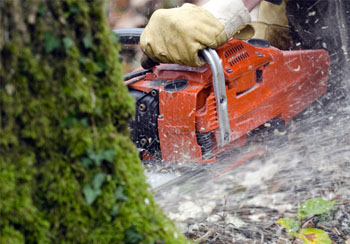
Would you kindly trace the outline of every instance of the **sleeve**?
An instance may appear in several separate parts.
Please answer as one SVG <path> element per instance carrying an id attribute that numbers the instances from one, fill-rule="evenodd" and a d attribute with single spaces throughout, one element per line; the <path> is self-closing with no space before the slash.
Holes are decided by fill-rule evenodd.
<path id="1" fill-rule="evenodd" d="M 234 34 L 239 27 L 246 24 L 251 21 L 250 15 L 248 10 L 245 6 L 242 0 L 211 0 L 201 6 L 203 8 L 213 15 L 217 19 L 224 25 L 227 36 L 230 37 Z"/>

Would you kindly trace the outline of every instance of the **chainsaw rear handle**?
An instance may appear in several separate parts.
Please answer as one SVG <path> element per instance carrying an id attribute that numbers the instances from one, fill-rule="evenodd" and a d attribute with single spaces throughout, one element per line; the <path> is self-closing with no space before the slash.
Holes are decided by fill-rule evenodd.
<path id="1" fill-rule="evenodd" d="M 227 97 L 225 83 L 224 71 L 222 66 L 222 62 L 216 51 L 214 49 L 206 48 L 208 49 L 201 50 L 199 54 L 202 56 L 209 65 L 211 69 L 213 80 L 214 94 L 215 92 L 219 127 L 219 142 L 220 146 L 224 146 L 230 142 L 231 134 L 230 126 L 229 121 L 227 103 Z M 141 34 L 144 29 L 142 28 L 130 28 L 126 29 L 116 29 L 112 31 L 119 36 L 119 41 L 123 44 L 139 44 Z M 154 61 L 149 58 L 151 60 L 154 64 Z"/>

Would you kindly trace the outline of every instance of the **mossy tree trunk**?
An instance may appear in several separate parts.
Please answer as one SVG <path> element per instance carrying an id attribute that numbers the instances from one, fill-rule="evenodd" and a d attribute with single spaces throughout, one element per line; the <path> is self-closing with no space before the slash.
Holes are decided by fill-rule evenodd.
<path id="1" fill-rule="evenodd" d="M 186 239 L 176 231 L 173 225 L 156 206 L 152 197 L 147 188 L 136 150 L 128 136 L 127 122 L 134 112 L 134 103 L 121 79 L 120 59 L 118 55 L 118 44 L 108 28 L 104 13 L 104 0 L 89 1 L 75 0 L 1 0 L 0 5 L 0 221 L 0 243 L 186 243 Z"/>

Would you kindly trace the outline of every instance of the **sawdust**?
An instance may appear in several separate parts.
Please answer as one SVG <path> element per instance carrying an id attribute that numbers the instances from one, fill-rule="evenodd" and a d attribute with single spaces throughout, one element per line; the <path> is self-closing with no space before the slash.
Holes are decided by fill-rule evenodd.
<path id="1" fill-rule="evenodd" d="M 325 225 L 319 225 L 316 218 L 310 225 L 324 229 L 335 243 L 343 243 L 350 238 L 350 206 L 348 201 L 350 196 L 350 128 L 348 124 L 350 120 L 350 102 L 345 98 L 333 101 L 325 106 L 321 106 L 317 103 L 295 119 L 291 121 L 287 128 L 288 133 L 276 135 L 266 134 L 263 127 L 251 135 L 247 146 L 224 157 L 216 165 L 201 171 L 177 182 L 155 189 L 156 200 L 189 238 L 199 240 L 203 243 L 288 243 L 288 235 L 275 223 L 280 217 L 295 217 L 299 204 L 315 197 L 321 197 L 327 200 L 337 200 L 336 210 Z M 237 153 L 243 154 L 257 146 L 265 146 L 265 155 L 249 161 L 231 170 L 217 179 L 211 177 L 221 171 L 227 161 L 233 163 L 238 158 Z M 208 205 L 205 212 L 205 205 Z"/>
<path id="2" fill-rule="evenodd" d="M 289 239 L 285 232 L 275 223 L 280 217 L 295 217 L 299 204 L 306 200 L 316 197 L 322 197 L 328 200 L 337 199 L 336 211 L 328 222 L 319 227 L 316 218 L 311 224 L 327 231 L 334 242 L 350 244 L 350 209 L 349 205 L 350 167 L 350 101 L 343 98 L 345 93 L 341 90 L 327 94 L 332 102 L 322 106 L 323 100 L 317 102 L 301 115 L 291 121 L 286 131 L 279 131 L 272 129 L 272 133 L 266 133 L 266 129 L 271 129 L 271 123 L 267 124 L 252 134 L 248 145 L 239 151 L 227 152 L 223 158 L 213 167 L 201 169 L 194 167 L 181 176 L 179 180 L 155 189 L 156 199 L 158 203 L 188 237 L 201 243 L 287 243 Z M 111 0 L 109 19 L 111 28 L 140 27 L 144 26 L 149 15 L 157 8 L 162 7 L 158 3 L 167 1 L 139 0 L 127 0 L 119 1 Z M 263 157 L 255 158 L 233 169 L 217 178 L 212 179 L 226 167 L 239 159 L 241 155 L 261 146 L 265 147 L 265 153 Z M 134 69 L 132 58 L 125 70 Z M 123 15 L 121 9 L 129 14 Z M 130 56 L 136 55 L 132 51 Z M 344 91 L 350 91 L 349 87 Z"/>

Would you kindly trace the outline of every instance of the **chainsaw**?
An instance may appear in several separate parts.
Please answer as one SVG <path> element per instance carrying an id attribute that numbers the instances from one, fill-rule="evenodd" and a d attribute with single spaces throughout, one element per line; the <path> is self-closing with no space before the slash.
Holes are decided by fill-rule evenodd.
<path id="1" fill-rule="evenodd" d="M 330 60 L 327 50 L 302 50 L 282 51 L 271 46 L 268 41 L 260 39 L 251 39 L 247 41 L 230 39 L 227 43 L 216 49 L 206 49 L 200 52 L 200 56 L 208 63 L 200 67 L 190 67 L 173 64 L 159 64 L 150 69 L 144 69 L 140 68 L 124 76 L 125 82 L 128 86 L 130 94 L 136 99 L 136 115 L 130 126 L 132 139 L 139 150 L 141 159 L 145 161 L 150 160 L 170 162 L 182 162 L 215 163 L 218 155 L 228 149 L 245 145 L 247 133 L 269 121 L 277 119 L 287 124 L 292 118 L 301 112 L 327 91 L 328 75 Z M 143 29 L 122 29 L 113 31 L 119 35 L 120 42 L 124 44 L 137 44 Z"/>

